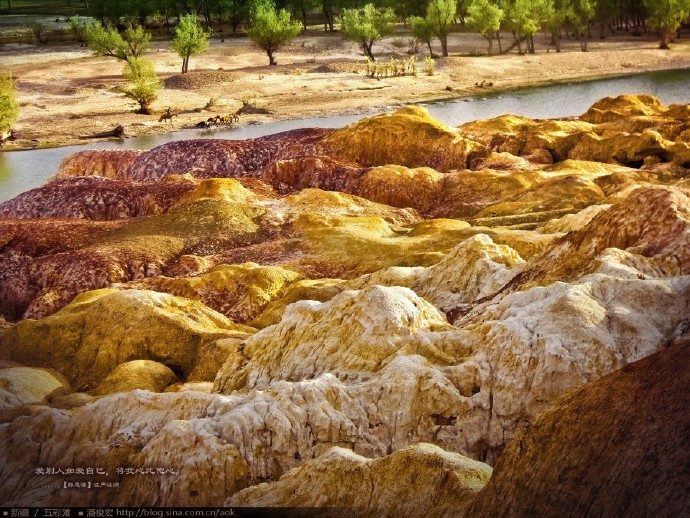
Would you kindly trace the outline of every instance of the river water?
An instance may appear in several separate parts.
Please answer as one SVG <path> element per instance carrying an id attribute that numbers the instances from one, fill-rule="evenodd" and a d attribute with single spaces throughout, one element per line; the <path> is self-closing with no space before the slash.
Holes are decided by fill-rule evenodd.
<path id="1" fill-rule="evenodd" d="M 585 112 L 594 102 L 603 97 L 624 94 L 652 94 L 665 104 L 679 103 L 690 104 L 690 69 L 646 73 L 592 81 L 568 83 L 514 90 L 494 95 L 487 91 L 487 96 L 453 100 L 426 105 L 433 117 L 447 125 L 457 125 L 474 120 L 496 117 L 508 113 L 533 118 L 552 118 L 579 115 Z M 39 186 L 55 173 L 64 158 L 80 150 L 113 148 L 120 149 L 148 149 L 171 141 L 198 138 L 248 139 L 298 128 L 313 127 L 338 128 L 371 114 L 355 115 L 281 121 L 258 125 L 250 125 L 218 130 L 183 130 L 163 135 L 146 137 L 134 137 L 118 141 L 101 142 L 75 146 L 0 153 L 0 202 L 10 199 L 20 193 Z"/>

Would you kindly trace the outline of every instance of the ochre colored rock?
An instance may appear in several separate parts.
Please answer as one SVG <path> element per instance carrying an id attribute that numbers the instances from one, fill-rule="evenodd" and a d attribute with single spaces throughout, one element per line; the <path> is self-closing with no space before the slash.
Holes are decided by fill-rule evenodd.
<path id="1" fill-rule="evenodd" d="M 129 283 L 128 287 L 168 293 L 188 299 L 201 301 L 207 306 L 223 314 L 235 322 L 244 323 L 259 315 L 269 302 L 279 297 L 290 284 L 302 278 L 300 274 L 278 267 L 271 266 L 262 267 L 255 263 L 247 263 L 238 265 L 218 265 L 194 277 L 174 278 L 159 276 Z"/>
<path id="2" fill-rule="evenodd" d="M 606 97 L 594 103 L 585 114 L 580 117 L 583 120 L 595 124 L 599 124 L 618 120 L 635 116 L 656 115 L 661 115 L 667 110 L 655 97 L 648 95 L 621 95 L 616 97 Z"/>
<path id="3" fill-rule="evenodd" d="M 207 253 L 219 247 L 231 247 L 257 239 L 260 231 L 259 217 L 265 211 L 260 207 L 207 198 L 173 208 L 164 214 L 122 222 L 76 222 L 50 219 L 42 220 L 9 220 L 5 235 L 9 243 L 17 243 L 18 250 L 11 245 L 0 252 L 0 256 L 7 266 L 0 274 L 0 312 L 12 319 L 25 318 L 39 318 L 53 313 L 66 305 L 80 292 L 108 287 L 114 284 L 161 274 L 164 268 L 184 253 Z M 47 238 L 42 232 L 58 233 Z M 50 240 L 51 249 L 43 243 L 46 239 Z M 79 234 L 72 234 L 76 230 L 85 230 Z M 64 242 L 58 238 L 65 236 Z"/>
<path id="4" fill-rule="evenodd" d="M 0 500 L 10 506 L 222 505 L 244 488 L 238 498 L 268 503 L 348 499 L 372 515 L 408 512 L 445 515 L 458 511 L 471 493 L 460 474 L 471 458 L 494 465 L 523 429 L 566 394 L 666 348 L 687 334 L 690 299 L 690 125 L 687 106 L 661 107 L 652 99 L 634 98 L 596 104 L 603 122 L 580 120 L 533 121 L 511 115 L 448 129 L 417 107 L 365 120 L 342 130 L 298 130 L 247 141 L 208 140 L 170 143 L 129 157 L 108 152 L 76 156 L 65 168 L 97 176 L 61 179 L 2 205 L 0 223 L 0 372 L 44 367 L 60 371 L 77 391 L 64 387 L 21 398 L 4 383 L 9 408 L 0 427 Z M 495 514 L 509 514 L 525 495 L 555 503 L 544 512 L 586 508 L 576 494 L 580 483 L 601 515 L 618 514 L 582 481 L 590 475 L 597 485 L 621 483 L 621 493 L 612 492 L 611 507 L 641 484 L 654 485 L 632 467 L 643 462 L 629 452 L 647 450 L 648 442 L 608 442 L 611 420 L 583 407 L 545 434 L 553 440 L 522 444 L 534 474 L 515 462 L 515 476 L 501 489 Z M 121 485 L 94 492 L 64 490 L 61 477 L 35 474 L 34 466 L 76 467 L 93 465 L 94 457 Z M 584 447 L 581 432 L 621 453 L 605 463 L 626 462 L 618 477 L 592 460 L 602 449 Z M 627 514 L 665 513 L 645 492 Z M 160 476 L 132 476 L 116 470 L 151 466 L 177 468 Z M 624 392 L 622 398 L 654 406 L 655 389 Z M 678 455 L 682 445 L 671 442 L 668 455 Z M 635 426 L 648 426 L 651 421 L 637 417 Z M 669 503 L 670 515 L 684 514 Z M 562 437 L 565 450 L 553 450 Z"/>
<path id="5" fill-rule="evenodd" d="M 367 275 L 348 284 L 350 288 L 361 289 L 366 286 L 379 285 L 408 287 L 443 311 L 448 311 L 493 295 L 509 281 L 516 272 L 516 267 L 524 263 L 516 251 L 505 245 L 496 245 L 486 234 L 477 234 L 455 246 L 443 259 L 436 264 L 427 268 L 409 268 L 397 267 L 386 269 Z"/>
<path id="6" fill-rule="evenodd" d="M 575 230 L 579 230 L 589 223 L 597 215 L 601 212 L 610 208 L 612 205 L 592 205 L 574 214 L 569 214 L 557 219 L 550 220 L 541 230 L 545 233 L 566 233 Z"/>
<path id="7" fill-rule="evenodd" d="M 486 153 L 484 147 L 463 137 L 458 131 L 433 120 L 425 108 L 414 106 L 408 106 L 398 110 L 392 114 L 381 115 L 363 119 L 328 135 L 320 142 L 320 149 L 329 154 L 367 166 L 382 166 L 388 164 L 394 164 L 407 167 L 430 167 L 442 172 L 452 169 L 465 169 L 473 156 L 481 156 Z"/>
<path id="8" fill-rule="evenodd" d="M 22 320 L 9 329 L 0 331 L 0 346 L 4 356 L 27 364 L 54 368 L 70 379 L 75 386 L 81 389 L 94 387 L 119 365 L 132 360 L 154 360 L 164 364 L 183 378 L 193 370 L 199 354 L 204 347 L 218 339 L 235 335 L 239 330 L 249 334 L 252 329 L 236 325 L 222 315 L 197 302 L 156 292 L 132 290 L 116 291 L 107 289 L 81 294 L 69 305 L 53 315 L 39 320 Z"/>
<path id="9" fill-rule="evenodd" d="M 649 271 L 644 272 L 654 277 L 667 277 L 687 275 L 690 270 L 690 192 L 684 189 L 665 187 L 638 188 L 627 198 L 596 215 L 587 225 L 556 240 L 550 248 L 532 260 L 521 274 L 512 281 L 520 287 L 536 284 L 546 285 L 557 280 L 569 281 L 596 268 L 595 258 L 608 248 L 628 250 L 637 256 L 649 259 Z M 643 262 L 631 265 L 644 270 Z"/>
<path id="10" fill-rule="evenodd" d="M 91 392 L 94 396 L 112 394 L 120 392 L 126 392 L 137 389 L 146 390 L 154 392 L 162 392 L 171 384 L 177 380 L 177 377 L 171 369 L 162 364 L 155 361 L 147 360 L 133 360 L 119 365 L 98 384 Z"/>
<path id="11" fill-rule="evenodd" d="M 444 175 L 430 168 L 421 168 L 411 169 L 401 166 L 387 165 L 371 169 L 359 180 L 357 187 L 357 194 L 367 199 L 380 203 L 396 207 L 411 207 L 423 212 L 427 212 L 433 208 L 444 187 Z"/>
<path id="12" fill-rule="evenodd" d="M 325 302 L 331 299 L 345 289 L 343 280 L 337 279 L 319 279 L 313 280 L 309 279 L 295 282 L 286 289 L 283 296 L 267 305 L 262 313 L 248 324 L 254 327 L 261 328 L 278 323 L 281 319 L 288 305 L 301 300 L 312 300 L 320 302 Z"/>
<path id="13" fill-rule="evenodd" d="M 66 378 L 59 373 L 51 369 L 47 369 L 19 366 L 0 369 L 0 418 L 4 423 L 9 411 L 27 405 L 44 403 L 51 396 L 56 396 L 71 392 L 70 385 Z"/>
<path id="14" fill-rule="evenodd" d="M 429 444 L 418 444 L 377 459 L 368 459 L 343 448 L 334 448 L 317 458 L 286 474 L 277 482 L 255 486 L 239 492 L 224 503 L 228 506 L 255 507 L 312 507 L 334 508 L 335 515 L 392 517 L 397 516 L 447 516 L 459 513 L 490 478 L 491 470 L 488 466 Z"/>

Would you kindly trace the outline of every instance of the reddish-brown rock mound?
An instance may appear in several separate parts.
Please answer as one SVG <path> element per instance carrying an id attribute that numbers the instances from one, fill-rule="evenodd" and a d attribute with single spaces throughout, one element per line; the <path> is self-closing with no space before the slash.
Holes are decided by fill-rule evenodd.
<path id="1" fill-rule="evenodd" d="M 643 517 L 652 516 L 690 516 L 690 450 L 686 447 L 690 433 L 690 392 L 686 389 L 690 383 L 690 340 L 686 339 L 682 343 L 625 367 L 564 397 L 554 408 L 543 413 L 518 436 L 499 459 L 490 482 L 469 508 L 466 516 L 558 517 L 605 516 Z"/>

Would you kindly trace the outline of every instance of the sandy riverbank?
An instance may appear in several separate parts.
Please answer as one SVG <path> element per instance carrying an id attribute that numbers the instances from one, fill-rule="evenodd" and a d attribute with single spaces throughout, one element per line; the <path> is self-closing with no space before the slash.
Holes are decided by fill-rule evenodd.
<path id="1" fill-rule="evenodd" d="M 580 52 L 578 41 L 565 41 L 562 53 L 548 52 L 542 40 L 536 55 L 511 54 L 498 56 L 476 55 L 485 50 L 485 41 L 476 34 L 453 33 L 450 42 L 451 57 L 437 60 L 433 77 L 423 73 L 423 53 L 418 53 L 420 75 L 377 80 L 364 76 L 363 58 L 356 45 L 343 41 L 340 36 L 311 33 L 301 37 L 278 54 L 278 67 L 266 66 L 267 58 L 244 38 L 214 39 L 208 53 L 192 59 L 190 74 L 179 76 L 180 60 L 163 42 L 155 42 L 148 54 L 166 85 L 154 107 L 159 114 L 147 116 L 134 114 L 136 104 L 120 93 L 122 65 L 113 59 L 91 56 L 88 50 L 73 44 L 51 45 L 47 47 L 24 45 L 0 45 L 0 62 L 18 78 L 21 108 L 20 119 L 15 128 L 20 138 L 6 145 L 3 150 L 68 145 L 94 140 L 85 137 L 123 125 L 128 136 L 153 135 L 190 127 L 216 114 L 232 113 L 242 106 L 242 97 L 256 97 L 256 104 L 269 110 L 269 115 L 242 115 L 241 124 L 372 111 L 394 105 L 476 94 L 487 90 L 475 86 L 479 81 L 491 82 L 493 91 L 523 86 L 690 66 L 690 41 L 680 41 L 669 51 L 658 50 L 655 39 L 620 37 L 591 41 L 589 53 Z M 375 45 L 375 54 L 385 61 L 392 56 L 407 57 L 407 36 L 399 34 Z M 169 106 L 180 115 L 171 124 L 158 123 L 159 115 Z"/>

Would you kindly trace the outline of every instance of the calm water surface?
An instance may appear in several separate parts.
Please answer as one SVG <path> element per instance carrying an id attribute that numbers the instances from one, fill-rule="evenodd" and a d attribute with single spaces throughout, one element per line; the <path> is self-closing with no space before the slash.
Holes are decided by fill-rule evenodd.
<path id="1" fill-rule="evenodd" d="M 483 97 L 470 98 L 430 104 L 426 106 L 435 118 L 448 125 L 458 125 L 472 120 L 496 117 L 508 113 L 534 118 L 549 118 L 581 115 L 597 100 L 603 97 L 624 94 L 652 94 L 665 104 L 680 103 L 690 103 L 690 69 L 647 73 L 615 78 L 521 89 Z M 220 130 L 184 130 L 164 135 L 147 137 L 132 137 L 121 141 L 103 142 L 58 148 L 11 152 L 0 152 L 0 202 L 11 198 L 20 193 L 41 185 L 56 172 L 61 161 L 67 156 L 80 150 L 113 148 L 122 149 L 148 149 L 171 141 L 195 138 L 213 138 L 244 139 L 257 137 L 297 128 L 313 127 L 338 128 L 362 118 L 364 114 L 283 121 L 257 125 L 249 125 Z"/>

